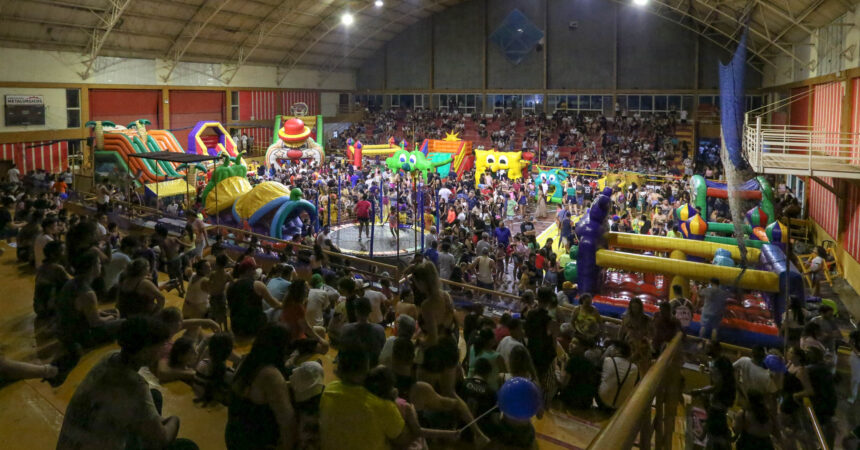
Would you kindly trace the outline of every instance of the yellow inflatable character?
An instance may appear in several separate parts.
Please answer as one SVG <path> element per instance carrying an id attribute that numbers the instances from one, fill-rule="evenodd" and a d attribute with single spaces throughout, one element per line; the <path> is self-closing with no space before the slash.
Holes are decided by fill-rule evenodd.
<path id="1" fill-rule="evenodd" d="M 506 170 L 508 179 L 515 180 L 522 177 L 522 168 L 529 162 L 522 160 L 522 152 L 499 152 L 495 150 L 475 150 L 476 186 L 479 184 L 480 175 L 488 168 L 494 173 L 500 170 Z"/>

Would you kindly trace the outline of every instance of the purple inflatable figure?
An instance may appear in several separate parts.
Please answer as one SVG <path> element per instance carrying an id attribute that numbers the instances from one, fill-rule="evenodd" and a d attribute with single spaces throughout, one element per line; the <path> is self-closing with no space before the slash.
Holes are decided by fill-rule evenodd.
<path id="1" fill-rule="evenodd" d="M 604 246 L 604 235 L 606 231 L 606 220 L 611 202 L 610 198 L 612 193 L 612 188 L 605 188 L 594 202 L 584 218 L 576 226 L 576 233 L 579 238 L 577 261 L 578 275 L 577 279 L 579 292 L 596 293 L 599 287 L 600 268 L 596 264 L 596 252 Z"/>

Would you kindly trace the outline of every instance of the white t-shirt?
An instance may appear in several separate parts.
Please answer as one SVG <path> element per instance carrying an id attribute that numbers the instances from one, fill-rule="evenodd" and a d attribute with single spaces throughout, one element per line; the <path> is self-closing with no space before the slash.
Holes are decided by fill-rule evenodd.
<path id="1" fill-rule="evenodd" d="M 510 367 L 510 356 L 512 352 L 515 347 L 524 347 L 523 343 L 520 342 L 511 336 L 505 336 L 499 343 L 496 350 L 503 358 L 507 367 Z"/>
<path id="2" fill-rule="evenodd" d="M 766 394 L 775 393 L 778 389 L 772 377 L 769 370 L 756 364 L 750 357 L 744 356 L 735 361 L 733 366 L 738 377 L 738 386 L 741 391 L 747 393 L 754 391 Z"/>
<path id="3" fill-rule="evenodd" d="M 119 278 L 121 274 L 131 262 L 131 258 L 127 255 L 121 252 L 116 252 L 111 255 L 110 261 L 105 265 L 104 272 L 104 286 L 105 290 L 109 290 L 118 283 Z"/>
<path id="4" fill-rule="evenodd" d="M 20 172 L 17 168 L 12 168 L 7 171 L 8 182 L 13 183 L 17 183 L 19 182 L 19 178 Z"/>
<path id="5" fill-rule="evenodd" d="M 326 290 L 320 289 L 310 289 L 308 295 L 306 309 L 306 320 L 310 326 L 324 326 L 324 312 L 332 303 L 331 295 Z M 334 300 L 338 299 L 336 295 Z"/>
<path id="6" fill-rule="evenodd" d="M 443 201 L 443 202 L 447 203 L 450 196 L 453 194 L 451 190 L 446 187 L 442 187 L 438 192 L 439 196 Z"/>
<path id="7" fill-rule="evenodd" d="M 603 362 L 599 392 L 600 400 L 606 405 L 615 408 L 619 407 L 633 391 L 638 378 L 638 367 L 629 361 L 620 357 L 606 357 Z"/>
<path id="8" fill-rule="evenodd" d="M 364 296 L 371 302 L 371 312 L 367 320 L 371 323 L 380 324 L 383 320 L 381 309 L 382 304 L 386 299 L 385 295 L 378 291 L 368 289 L 364 291 Z"/>
<path id="9" fill-rule="evenodd" d="M 47 243 L 54 240 L 49 234 L 41 233 L 36 239 L 34 243 L 35 261 L 35 267 L 38 268 L 40 267 L 44 259 L 44 248 Z"/>

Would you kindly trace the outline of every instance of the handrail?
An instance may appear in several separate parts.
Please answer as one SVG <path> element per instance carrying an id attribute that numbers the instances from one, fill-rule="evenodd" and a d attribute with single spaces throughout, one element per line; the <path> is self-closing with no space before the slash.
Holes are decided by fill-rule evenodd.
<path id="1" fill-rule="evenodd" d="M 679 386 L 668 386 L 673 378 L 672 371 L 679 371 L 678 363 L 681 351 L 683 334 L 678 332 L 630 396 L 619 409 L 615 412 L 607 425 L 601 430 L 588 447 L 589 450 L 618 449 L 631 449 L 643 425 L 643 416 L 647 414 L 649 419 L 653 401 L 660 390 L 668 387 L 677 389 Z M 671 443 L 671 432 L 661 435 L 657 433 L 657 439 L 661 438 L 666 439 Z M 668 447 L 658 441 L 655 448 L 672 448 L 670 443 Z M 647 445 L 640 440 L 640 447 Z"/>
<path id="2" fill-rule="evenodd" d="M 817 440 L 819 445 L 822 450 L 830 450 L 828 445 L 823 431 L 812 406 L 811 402 L 808 397 L 804 397 L 803 400 L 804 408 L 812 423 L 813 429 Z"/>

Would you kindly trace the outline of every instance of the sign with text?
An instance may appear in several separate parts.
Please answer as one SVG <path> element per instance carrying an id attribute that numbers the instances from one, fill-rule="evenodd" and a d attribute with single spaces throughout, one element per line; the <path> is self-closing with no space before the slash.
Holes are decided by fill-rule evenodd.
<path id="1" fill-rule="evenodd" d="M 40 95 L 5 95 L 5 126 L 12 126 L 39 125 L 45 125 L 45 110 L 44 97 Z"/>

